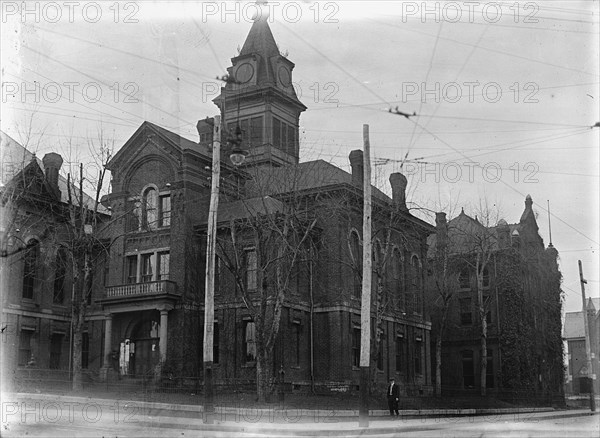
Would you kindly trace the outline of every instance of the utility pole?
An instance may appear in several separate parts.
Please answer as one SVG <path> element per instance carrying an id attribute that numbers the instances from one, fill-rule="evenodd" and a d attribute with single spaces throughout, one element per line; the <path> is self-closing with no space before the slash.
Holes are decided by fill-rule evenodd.
<path id="1" fill-rule="evenodd" d="M 214 120 L 212 151 L 212 170 L 211 193 L 208 220 L 206 269 L 205 290 L 205 302 L 203 356 L 204 394 L 204 423 L 213 424 L 214 408 L 213 377 L 212 373 L 213 361 L 214 311 L 214 290 L 215 268 L 216 236 L 217 213 L 219 200 L 220 162 L 221 130 L 221 116 L 215 115 Z"/>
<path id="2" fill-rule="evenodd" d="M 369 427 L 369 405 L 368 401 L 369 395 L 370 355 L 370 331 L 372 272 L 371 223 L 372 206 L 371 205 L 371 177 L 370 158 L 369 125 L 363 124 L 363 133 L 364 150 L 363 159 L 364 172 L 363 183 L 364 208 L 363 223 L 363 261 L 362 284 L 361 315 L 361 337 L 360 360 L 360 397 L 359 420 L 359 427 Z"/>
<path id="3" fill-rule="evenodd" d="M 591 357 L 591 351 L 589 331 L 587 307 L 586 301 L 585 288 L 586 281 L 583 276 L 582 262 L 579 259 L 578 261 L 581 289 L 582 293 L 584 329 L 585 335 L 586 361 L 587 375 L 589 384 L 590 410 L 594 413 L 596 409 L 595 404 L 594 385 L 592 364 Z"/>

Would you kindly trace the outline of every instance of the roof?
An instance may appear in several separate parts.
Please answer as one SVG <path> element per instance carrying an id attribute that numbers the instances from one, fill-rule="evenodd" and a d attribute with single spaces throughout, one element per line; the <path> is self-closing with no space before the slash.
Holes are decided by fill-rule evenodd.
<path id="1" fill-rule="evenodd" d="M 345 184 L 352 185 L 352 175 L 330 163 L 323 160 L 315 160 L 282 167 L 261 167 L 253 169 L 249 171 L 256 178 L 247 183 L 248 190 L 256 194 L 264 193 L 266 190 L 270 194 L 282 194 L 299 191 L 309 191 L 313 189 L 320 189 L 324 187 Z M 377 188 L 372 187 L 372 196 L 386 202 L 391 202 L 391 199 Z"/>
<path id="2" fill-rule="evenodd" d="M 11 180 L 34 160 L 37 164 L 40 170 L 45 173 L 43 161 L 30 151 L 17 142 L 4 132 L 0 131 L 1 158 L 2 166 L 2 186 Z M 60 191 L 60 203 L 68 204 L 68 185 L 67 178 L 59 174 L 58 181 L 58 187 Z M 93 209 L 95 202 L 93 197 L 84 192 L 83 195 L 84 203 L 88 209 Z M 98 212 L 109 216 L 111 212 L 99 203 L 98 206 Z M 73 182 L 71 185 L 71 192 L 75 194 L 78 190 Z"/>
<path id="3" fill-rule="evenodd" d="M 259 215 L 271 214 L 277 212 L 282 211 L 284 207 L 283 203 L 269 196 L 268 196 L 254 198 L 241 200 L 220 204 L 217 217 L 219 222 L 228 222 L 232 220 L 247 218 Z"/>

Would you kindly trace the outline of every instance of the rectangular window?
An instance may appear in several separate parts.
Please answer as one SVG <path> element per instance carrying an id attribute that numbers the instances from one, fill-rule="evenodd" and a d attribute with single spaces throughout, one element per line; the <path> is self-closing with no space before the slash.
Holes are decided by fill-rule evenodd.
<path id="1" fill-rule="evenodd" d="M 28 329 L 24 329 L 20 331 L 19 347 L 19 351 L 18 366 L 26 366 L 31 359 L 31 344 L 34 331 Z"/>
<path id="2" fill-rule="evenodd" d="M 360 352 L 361 336 L 361 332 L 360 328 L 355 327 L 352 331 L 352 367 L 360 367 Z"/>
<path id="3" fill-rule="evenodd" d="M 89 336 L 88 332 L 83 332 L 82 335 L 82 367 L 83 369 L 87 369 L 89 364 Z"/>
<path id="4" fill-rule="evenodd" d="M 63 334 L 53 333 L 51 337 L 50 352 L 50 361 L 49 365 L 50 369 L 60 369 L 60 365 L 62 346 L 63 339 L 64 335 Z"/>
<path id="5" fill-rule="evenodd" d="M 150 282 L 153 280 L 153 270 L 154 272 L 153 263 L 153 258 L 154 254 L 142 254 L 141 259 L 141 283 Z"/>
<path id="6" fill-rule="evenodd" d="M 281 121 L 273 116 L 273 146 L 277 148 L 281 148 Z"/>
<path id="7" fill-rule="evenodd" d="M 158 260 L 157 264 L 158 268 L 158 277 L 157 279 L 161 281 L 169 279 L 169 274 L 170 256 L 169 252 L 162 252 L 157 254 Z"/>
<path id="8" fill-rule="evenodd" d="M 461 352 L 462 367 L 463 381 L 463 386 L 465 389 L 474 387 L 475 380 L 474 369 L 473 352 L 469 350 Z"/>
<path id="9" fill-rule="evenodd" d="M 254 146 L 261 146 L 263 143 L 263 117 L 253 117 L 250 121 L 250 144 Z"/>
<path id="10" fill-rule="evenodd" d="M 460 319 L 461 325 L 472 325 L 472 315 L 471 302 L 471 298 L 462 298 L 459 300 L 460 310 Z"/>
<path id="11" fill-rule="evenodd" d="M 127 274 L 126 280 L 127 284 L 132 284 L 137 283 L 137 262 L 138 256 L 126 256 L 126 276 Z"/>
<path id="12" fill-rule="evenodd" d="M 252 321 L 246 321 L 245 324 L 244 336 L 245 344 L 245 359 L 246 363 L 255 362 L 256 360 L 256 342 L 255 323 Z"/>
<path id="13" fill-rule="evenodd" d="M 213 327 L 213 363 L 218 365 L 219 361 L 219 325 L 217 321 L 215 321 Z"/>
<path id="14" fill-rule="evenodd" d="M 287 150 L 290 155 L 296 155 L 296 128 L 290 125 L 288 128 L 288 146 Z"/>
<path id="15" fill-rule="evenodd" d="M 171 222 L 171 200 L 170 195 L 160 196 L 160 200 L 159 209 L 160 207 L 159 216 L 159 227 L 166 227 L 170 226 Z"/>
<path id="16" fill-rule="evenodd" d="M 246 269 L 246 284 L 247 290 L 257 290 L 257 254 L 255 249 L 249 249 L 245 251 Z"/>
<path id="17" fill-rule="evenodd" d="M 415 344 L 415 353 L 414 362 L 415 374 L 420 375 L 418 374 L 422 374 L 422 351 L 423 351 L 421 338 L 417 338 Z"/>
<path id="18" fill-rule="evenodd" d="M 404 348 L 404 340 L 403 336 L 397 336 L 396 339 L 396 347 L 395 368 L 396 372 L 402 372 L 402 360 Z"/>
<path id="19" fill-rule="evenodd" d="M 89 273 L 88 282 L 86 285 L 86 296 L 87 304 L 90 305 L 92 304 L 93 280 L 94 282 L 94 272 L 92 269 Z"/>
<path id="20" fill-rule="evenodd" d="M 493 356 L 493 351 L 488 349 L 487 354 L 486 376 L 486 387 L 489 388 L 494 388 L 494 377 Z"/>
<path id="21" fill-rule="evenodd" d="M 291 363 L 293 366 L 300 367 L 300 351 L 301 337 L 300 339 L 301 331 L 301 326 L 299 321 L 294 321 L 292 325 L 292 332 L 291 337 L 292 343 L 292 349 L 291 353 L 292 353 Z"/>

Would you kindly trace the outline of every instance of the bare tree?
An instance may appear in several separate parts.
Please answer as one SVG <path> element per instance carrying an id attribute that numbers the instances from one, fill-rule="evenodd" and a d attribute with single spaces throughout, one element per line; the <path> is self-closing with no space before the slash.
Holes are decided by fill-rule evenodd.
<path id="1" fill-rule="evenodd" d="M 261 196 L 234 202 L 230 205 L 235 213 L 220 220 L 227 220 L 226 233 L 221 232 L 217 240 L 217 254 L 223 265 L 232 275 L 237 289 L 245 306 L 251 315 L 253 327 L 246 334 L 246 340 L 253 343 L 255 347 L 256 373 L 256 384 L 258 399 L 263 402 L 268 398 L 273 374 L 273 350 L 279 331 L 282 311 L 285 299 L 292 287 L 291 281 L 301 261 L 309 257 L 310 249 L 316 238 L 316 225 L 318 220 L 315 209 L 314 197 L 300 195 L 296 185 L 300 177 L 299 170 L 289 167 L 285 175 L 280 173 L 276 176 L 257 172 L 254 176 L 255 192 Z M 273 192 L 273 185 L 284 184 L 280 177 L 285 177 L 286 190 L 281 190 L 277 198 L 266 195 Z"/>
<path id="2" fill-rule="evenodd" d="M 464 219 L 456 222 L 450 231 L 454 236 L 450 245 L 452 254 L 458 256 L 462 264 L 467 267 L 467 272 L 475 276 L 477 299 L 477 314 L 480 327 L 480 392 L 481 396 L 486 396 L 487 370 L 487 337 L 488 333 L 487 318 L 491 302 L 491 297 L 484 294 L 484 290 L 488 287 L 490 268 L 493 256 L 498 248 L 495 226 L 498 222 L 499 216 L 497 209 L 490 207 L 485 199 L 480 202 L 478 213 L 474 219 L 463 214 Z"/>

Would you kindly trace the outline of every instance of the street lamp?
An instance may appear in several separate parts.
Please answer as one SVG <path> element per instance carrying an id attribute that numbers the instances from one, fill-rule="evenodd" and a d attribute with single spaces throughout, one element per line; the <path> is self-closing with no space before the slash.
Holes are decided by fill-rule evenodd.
<path id="1" fill-rule="evenodd" d="M 217 224 L 217 214 L 219 199 L 221 130 L 221 116 L 215 116 L 213 131 L 212 166 L 212 174 L 210 204 L 208 218 L 205 293 L 205 309 L 203 351 L 204 397 L 204 423 L 213 424 L 214 406 L 213 380 L 212 376 L 213 358 L 214 324 L 214 290 Z M 230 149 L 230 158 L 233 166 L 240 166 L 245 161 L 246 153 L 242 148 L 242 132 L 238 124 L 234 137 L 227 138 L 227 143 Z"/>

